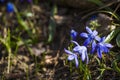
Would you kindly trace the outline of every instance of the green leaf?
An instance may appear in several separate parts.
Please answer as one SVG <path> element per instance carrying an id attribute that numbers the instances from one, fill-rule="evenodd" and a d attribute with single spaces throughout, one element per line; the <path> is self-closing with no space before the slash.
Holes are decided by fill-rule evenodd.
<path id="1" fill-rule="evenodd" d="M 29 27 L 28 26 L 21 17 L 21 16 L 18 11 L 16 7 L 14 7 L 15 12 L 17 17 L 18 22 L 21 26 L 21 28 L 22 26 L 24 30 L 27 31 L 27 32 L 30 37 L 34 37 L 32 35 L 32 32 L 31 32 Z"/>
<path id="2" fill-rule="evenodd" d="M 118 15 L 112 11 L 98 11 L 100 12 L 107 13 L 111 15 L 118 20 L 120 20 L 120 19 L 119 15 Z"/>
<path id="3" fill-rule="evenodd" d="M 120 20 L 119 14 L 118 16 L 114 11 L 114 9 L 113 11 L 110 7 L 106 7 L 104 8 L 108 11 L 103 11 L 110 14 L 116 18 L 118 20 Z M 88 0 L 88 1 L 93 3 L 101 7 L 105 6 L 107 4 L 104 3 L 100 0 Z"/>
<path id="4" fill-rule="evenodd" d="M 120 46 L 120 33 L 117 35 L 116 42 L 119 48 Z"/>
<path id="5" fill-rule="evenodd" d="M 120 69 L 117 65 L 117 60 L 114 60 L 112 64 L 113 69 L 119 73 L 120 73 Z"/>
<path id="6" fill-rule="evenodd" d="M 55 34 L 55 29 L 56 25 L 54 20 L 53 17 L 51 17 L 50 22 L 48 27 L 49 31 L 48 42 L 48 43 L 52 41 L 53 40 L 54 32 Z"/>
<path id="7" fill-rule="evenodd" d="M 87 0 L 94 3 L 100 6 L 105 5 L 101 2 L 103 1 L 97 0 Z"/>
<path id="8" fill-rule="evenodd" d="M 93 3 L 101 7 L 101 6 L 105 6 L 105 4 L 100 0 L 88 0 L 88 1 Z M 106 10 L 112 11 L 109 7 L 105 7 Z"/>
<path id="9" fill-rule="evenodd" d="M 58 13 L 58 9 L 55 3 L 54 5 L 51 12 L 51 16 L 53 16 L 57 14 Z"/>
<path id="10" fill-rule="evenodd" d="M 117 28 L 114 30 L 106 37 L 105 42 L 109 42 L 120 32 L 120 28 Z"/>
<path id="11" fill-rule="evenodd" d="M 56 27 L 56 23 L 55 22 L 54 17 L 57 13 L 57 7 L 58 6 L 54 5 L 52 11 L 51 9 L 51 14 L 48 28 L 49 29 L 48 42 L 49 44 L 53 39 Z"/>

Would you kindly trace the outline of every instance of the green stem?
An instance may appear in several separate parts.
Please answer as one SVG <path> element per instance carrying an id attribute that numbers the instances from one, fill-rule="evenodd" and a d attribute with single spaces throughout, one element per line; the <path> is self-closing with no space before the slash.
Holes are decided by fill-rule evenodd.
<path id="1" fill-rule="evenodd" d="M 37 75 L 38 70 L 37 66 L 38 67 L 37 57 L 35 55 L 35 71 Z"/>
<path id="2" fill-rule="evenodd" d="M 29 69 L 27 67 L 26 70 L 27 68 L 26 73 L 27 80 L 29 80 Z"/>
<path id="3" fill-rule="evenodd" d="M 11 50 L 8 46 L 7 48 L 8 52 L 8 66 L 7 71 L 8 75 L 10 71 L 10 62 L 11 54 Z"/>

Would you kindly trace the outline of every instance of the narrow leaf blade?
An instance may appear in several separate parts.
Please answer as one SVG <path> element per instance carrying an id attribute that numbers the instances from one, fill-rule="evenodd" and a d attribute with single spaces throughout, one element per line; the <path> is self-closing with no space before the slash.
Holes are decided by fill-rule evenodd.
<path id="1" fill-rule="evenodd" d="M 119 48 L 120 46 L 120 33 L 117 35 L 116 42 Z"/>

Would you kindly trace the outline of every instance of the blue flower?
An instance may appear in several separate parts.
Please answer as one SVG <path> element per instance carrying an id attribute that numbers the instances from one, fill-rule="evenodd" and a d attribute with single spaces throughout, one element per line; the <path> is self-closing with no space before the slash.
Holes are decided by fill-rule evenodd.
<path id="1" fill-rule="evenodd" d="M 76 38 L 78 34 L 75 30 L 72 29 L 70 33 L 70 35 L 72 39 L 72 40 L 76 40 Z"/>
<path id="2" fill-rule="evenodd" d="M 86 58 L 86 62 L 88 65 L 88 61 L 87 48 L 85 46 L 81 46 L 75 41 L 70 41 L 77 45 L 77 46 L 74 47 L 72 51 L 72 52 L 68 50 L 64 49 L 65 51 L 69 56 L 68 55 L 68 60 L 70 60 L 70 61 L 75 59 L 76 66 L 77 68 L 79 64 L 77 63 L 79 63 L 78 60 L 78 55 L 80 55 L 83 62 L 84 61 L 85 61 Z"/>
<path id="3" fill-rule="evenodd" d="M 109 48 L 110 48 L 114 47 L 110 44 L 105 42 L 105 37 L 103 37 L 98 41 L 97 45 L 94 41 L 94 45 L 92 45 L 92 52 L 94 52 L 96 50 L 99 58 L 102 58 L 102 54 L 103 52 L 108 53 L 109 52 Z"/>
<path id="4" fill-rule="evenodd" d="M 8 2 L 7 5 L 6 10 L 7 8 L 7 12 L 10 12 L 8 13 L 13 12 L 14 12 L 14 5 L 10 2 Z"/>
<path id="5" fill-rule="evenodd" d="M 76 67 L 78 67 L 79 62 L 78 61 L 77 54 L 74 53 L 68 50 L 64 49 L 65 51 L 69 56 L 68 55 L 68 60 L 70 60 L 70 61 L 75 59 Z"/>
<path id="6" fill-rule="evenodd" d="M 81 46 L 75 41 L 70 41 L 72 42 L 77 45 L 77 46 L 73 48 L 73 51 L 79 53 L 77 54 L 81 55 L 82 62 L 83 60 L 84 62 L 86 58 L 86 62 L 88 65 L 88 59 L 87 48 L 85 46 Z"/>
<path id="7" fill-rule="evenodd" d="M 87 46 L 87 45 L 95 40 L 98 40 L 96 41 L 100 40 L 100 37 L 96 35 L 99 33 L 95 30 L 93 31 L 88 27 L 86 27 L 86 31 L 89 33 L 84 33 L 84 32 L 79 35 L 82 37 L 87 38 L 84 43 L 85 46 Z"/>

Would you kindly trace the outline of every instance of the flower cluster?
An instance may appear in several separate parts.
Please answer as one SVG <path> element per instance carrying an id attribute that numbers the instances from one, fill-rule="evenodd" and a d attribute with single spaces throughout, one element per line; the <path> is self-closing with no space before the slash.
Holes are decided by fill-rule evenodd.
<path id="1" fill-rule="evenodd" d="M 64 48 L 65 51 L 68 55 L 68 59 L 69 61 L 74 60 L 75 60 L 76 66 L 77 68 L 79 64 L 78 65 L 79 61 L 78 58 L 80 55 L 80 57 L 82 61 L 86 61 L 87 64 L 89 60 L 88 57 L 88 48 L 90 48 L 90 47 L 87 46 L 91 46 L 91 49 L 90 53 L 92 53 L 92 54 L 97 52 L 98 57 L 101 58 L 102 58 L 102 53 L 105 52 L 103 53 L 108 53 L 109 52 L 109 48 L 110 48 L 114 47 L 110 44 L 105 42 L 105 37 L 100 38 L 98 35 L 98 32 L 95 30 L 92 31 L 89 27 L 86 27 L 86 29 L 87 33 L 84 32 L 80 34 L 80 38 L 81 37 L 85 38 L 85 40 L 83 44 L 83 46 L 80 46 L 76 40 L 76 38 L 78 34 L 75 30 L 71 30 L 71 35 L 72 41 L 70 41 L 76 45 L 72 50 L 72 51 L 65 49 Z"/>
<path id="2" fill-rule="evenodd" d="M 88 61 L 87 48 L 85 46 L 81 46 L 75 41 L 70 41 L 72 42 L 77 45 L 74 47 L 72 52 L 66 49 L 64 49 L 65 51 L 69 56 L 68 55 L 68 60 L 70 60 L 70 61 L 74 59 L 75 59 L 76 67 L 78 67 L 78 62 L 79 64 L 78 59 L 78 55 L 80 55 L 83 62 L 84 61 L 85 61 L 86 58 L 86 63 L 88 63 Z"/>

